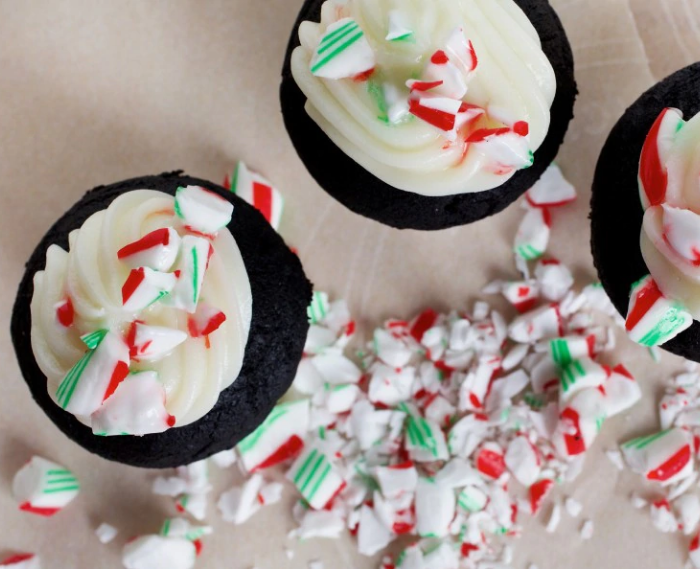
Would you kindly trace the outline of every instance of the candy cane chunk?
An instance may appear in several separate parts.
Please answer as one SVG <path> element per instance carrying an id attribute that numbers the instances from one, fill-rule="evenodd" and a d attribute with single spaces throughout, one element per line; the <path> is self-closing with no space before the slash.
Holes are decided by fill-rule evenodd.
<path id="1" fill-rule="evenodd" d="M 528 487 L 534 484 L 539 477 L 541 470 L 541 462 L 538 450 L 534 446 L 526 437 L 520 436 L 512 440 L 508 446 L 504 459 L 506 467 L 523 486 Z"/>
<path id="2" fill-rule="evenodd" d="M 534 155 L 530 148 L 527 137 L 509 128 L 499 128 L 495 129 L 481 129 L 474 132 L 466 139 L 467 144 L 474 146 L 478 152 L 484 155 L 490 164 L 490 167 L 499 173 L 505 173 L 517 169 L 525 169 L 531 167 L 534 162 Z"/>
<path id="3" fill-rule="evenodd" d="M 56 399 L 61 408 L 75 415 L 88 416 L 97 411 L 103 402 L 112 395 L 118 386 L 128 376 L 129 359 L 129 349 L 122 339 L 114 332 L 99 331 L 82 338 L 92 348 L 76 363 L 61 382 L 56 393 Z"/>
<path id="4" fill-rule="evenodd" d="M 639 180 L 640 196 L 644 209 L 659 205 L 665 201 L 668 184 L 668 176 L 667 163 L 670 156 L 672 147 L 678 132 L 684 124 L 682 112 L 671 107 L 663 110 L 653 125 L 646 138 L 642 151 L 639 167 Z"/>
<path id="5" fill-rule="evenodd" d="M 505 456 L 502 448 L 497 443 L 491 442 L 487 442 L 480 449 L 476 457 L 476 468 L 485 478 L 495 480 L 499 479 L 506 470 Z"/>
<path id="6" fill-rule="evenodd" d="M 533 343 L 543 339 L 556 338 L 562 336 L 564 331 L 563 324 L 563 320 L 558 305 L 552 304 L 553 305 L 544 306 L 524 314 L 512 321 L 508 328 L 508 336 L 513 340 L 519 343 Z"/>
<path id="7" fill-rule="evenodd" d="M 521 222 L 516 234 L 514 248 L 516 255 L 525 260 L 535 260 L 542 256 L 546 250 L 550 239 L 551 217 L 547 209 L 537 208 L 533 208 L 528 211 Z"/>
<path id="8" fill-rule="evenodd" d="M 384 363 L 393 368 L 402 368 L 410 361 L 412 354 L 412 350 L 401 340 L 395 337 L 390 333 L 381 329 L 375 331 L 373 339 L 373 346 L 376 354 Z"/>
<path id="9" fill-rule="evenodd" d="M 380 403 L 389 406 L 394 406 L 401 402 L 406 401 L 411 397 L 411 393 L 415 380 L 415 370 L 412 368 L 405 368 L 398 371 L 385 365 L 379 364 L 373 371 L 369 386 L 369 399 L 374 403 Z"/>
<path id="10" fill-rule="evenodd" d="M 438 460 L 446 460 L 449 456 L 445 436 L 439 425 L 433 421 L 421 417 L 404 405 L 402 409 L 406 411 L 408 415 L 406 422 L 406 439 L 405 446 L 412 459 L 418 462 L 430 462 Z"/>
<path id="11" fill-rule="evenodd" d="M 264 481 L 261 475 L 255 474 L 240 487 L 235 487 L 224 493 L 220 498 L 217 504 L 218 508 L 222 514 L 224 521 L 230 522 L 239 525 L 244 523 L 260 510 L 262 505 L 259 496 L 260 492 L 264 485 Z"/>
<path id="12" fill-rule="evenodd" d="M 241 457 L 241 461 L 247 472 L 253 473 L 297 457 L 304 447 L 304 441 L 309 425 L 309 400 L 302 400 L 283 404 L 276 406 L 265 421 L 250 435 L 238 444 L 237 449 Z"/>
<path id="13" fill-rule="evenodd" d="M 590 448 L 600 431 L 606 417 L 604 395 L 597 389 L 590 388 L 579 391 L 563 408 L 560 414 L 560 420 L 553 437 L 554 446 L 562 456 L 574 457 L 582 454 Z"/>
<path id="14" fill-rule="evenodd" d="M 146 267 L 142 267 L 137 269 L 133 269 L 130 273 L 122 288 L 122 303 L 125 310 L 131 312 L 140 312 L 166 296 L 174 289 L 178 280 L 175 274 L 159 272 Z"/>
<path id="15" fill-rule="evenodd" d="M 525 313 L 531 310 L 537 305 L 539 298 L 539 288 L 530 282 L 510 282 L 498 287 L 503 295 L 516 309 L 520 313 Z"/>
<path id="16" fill-rule="evenodd" d="M 539 291 L 546 300 L 558 302 L 564 298 L 574 284 L 573 276 L 570 270 L 564 265 L 555 260 L 546 260 L 538 263 L 535 269 L 535 276 L 538 286 Z"/>
<path id="17" fill-rule="evenodd" d="M 310 305 L 307 309 L 307 313 L 310 324 L 319 324 L 324 320 L 330 309 L 330 304 L 328 294 L 320 291 L 314 291 Z"/>
<path id="18" fill-rule="evenodd" d="M 181 309 L 191 314 L 195 313 L 199 301 L 206 270 L 207 270 L 210 258 L 214 251 L 213 247 L 207 239 L 198 236 L 186 235 L 182 240 L 180 259 L 176 265 L 179 272 L 171 292 L 164 300 L 166 305 Z"/>
<path id="19" fill-rule="evenodd" d="M 700 498 L 695 494 L 686 494 L 679 497 L 674 503 L 674 507 L 678 514 L 679 521 L 684 535 L 691 535 L 696 529 L 700 520 Z"/>
<path id="20" fill-rule="evenodd" d="M 360 510 L 360 514 L 358 534 L 358 550 L 362 555 L 371 556 L 377 553 L 386 547 L 391 541 L 393 537 L 392 533 L 385 524 L 381 522 L 374 509 L 364 504 Z"/>
<path id="21" fill-rule="evenodd" d="M 424 538 L 440 538 L 448 535 L 450 523 L 454 517 L 456 508 L 456 500 L 454 490 L 448 486 L 436 483 L 435 479 L 420 477 L 417 484 L 415 505 L 416 511 L 416 528 L 419 535 Z"/>
<path id="22" fill-rule="evenodd" d="M 171 226 L 150 232 L 140 239 L 125 246 L 117 252 L 118 259 L 134 269 L 142 267 L 147 267 L 157 271 L 166 272 L 170 270 L 175 262 L 178 254 L 181 240 L 179 235 Z"/>
<path id="23" fill-rule="evenodd" d="M 292 466 L 287 475 L 288 479 L 292 481 L 304 498 L 312 508 L 319 510 L 325 508 L 329 502 L 342 491 L 345 486 L 344 480 L 325 454 L 316 448 L 307 448 Z"/>
<path id="24" fill-rule="evenodd" d="M 472 513 L 476 513 L 484 510 L 489 500 L 487 493 L 475 486 L 466 486 L 461 492 L 458 497 L 458 502 L 459 506 L 468 512 Z"/>
<path id="25" fill-rule="evenodd" d="M 53 516 L 77 497 L 80 487 L 78 480 L 70 471 L 61 466 L 40 457 L 35 456 L 14 475 L 12 487 L 13 494 L 19 505 L 20 510 L 46 517 Z"/>
<path id="26" fill-rule="evenodd" d="M 165 404 L 166 395 L 165 388 L 158 378 L 158 373 L 153 370 L 130 374 L 125 380 L 120 383 L 116 390 L 91 417 L 91 425 L 94 434 L 102 436 L 132 435 L 139 436 L 164 432 L 175 425 L 175 418 L 166 411 Z"/>
<path id="27" fill-rule="evenodd" d="M 125 545 L 122 554 L 122 563 L 126 569 L 191 569 L 195 566 L 196 558 L 196 546 L 190 541 L 184 538 L 147 535 L 136 538 Z"/>
<path id="28" fill-rule="evenodd" d="M 186 518 L 167 518 L 164 522 L 161 528 L 160 535 L 166 537 L 171 537 L 184 538 L 190 541 L 196 541 L 207 535 L 211 534 L 213 530 L 212 527 L 192 524 Z"/>
<path id="29" fill-rule="evenodd" d="M 317 76 L 329 79 L 338 79 L 351 78 L 374 69 L 376 62 L 376 56 L 363 31 L 355 20 L 348 18 L 343 18 L 328 27 L 320 41 L 311 60 L 310 67 L 312 73 Z"/>
<path id="30" fill-rule="evenodd" d="M 597 388 L 603 384 L 607 377 L 606 369 L 589 358 L 583 358 L 573 361 L 561 369 L 560 374 L 560 402 L 564 405 L 570 401 L 573 397 L 584 389 L 593 388 Z"/>
<path id="31" fill-rule="evenodd" d="M 648 275 L 633 285 L 625 327 L 630 338 L 634 341 L 645 346 L 659 346 L 672 339 L 691 326 L 693 319 L 680 303 L 671 300 L 665 297 L 652 277 Z"/>
<path id="32" fill-rule="evenodd" d="M 405 41 L 413 37 L 414 33 L 410 27 L 410 23 L 405 13 L 400 10 L 390 10 L 388 17 L 388 32 L 385 40 L 392 42 L 396 42 Z"/>
<path id="33" fill-rule="evenodd" d="M 663 236 L 665 240 L 678 255 L 688 262 L 688 264 L 694 267 L 700 266 L 700 215 L 688 209 L 684 209 L 670 206 L 662 203 L 661 208 L 662 212 Z"/>
<path id="34" fill-rule="evenodd" d="M 213 192 L 198 186 L 178 187 L 175 196 L 175 214 L 183 223 L 186 230 L 207 236 L 214 236 L 231 222 L 234 206 L 227 200 Z"/>
<path id="35" fill-rule="evenodd" d="M 605 405 L 607 416 L 613 416 L 628 410 L 638 403 L 642 397 L 641 389 L 638 383 L 627 369 L 623 365 L 619 365 L 612 369 L 611 374 L 603 384 L 605 392 Z"/>
<path id="36" fill-rule="evenodd" d="M 577 194 L 575 187 L 565 179 L 560 168 L 555 164 L 551 164 L 531 189 L 526 194 L 527 202 L 533 207 L 543 208 L 563 206 L 576 200 Z"/>
<path id="37" fill-rule="evenodd" d="M 187 327 L 190 336 L 195 338 L 208 336 L 217 331 L 226 320 L 226 316 L 221 310 L 203 302 L 199 302 L 194 313 L 187 318 Z"/>
<path id="38" fill-rule="evenodd" d="M 403 495 L 410 494 L 416 490 L 418 479 L 418 473 L 412 461 L 406 462 L 386 467 L 377 467 L 375 471 L 375 475 L 379 483 L 380 488 L 384 496 L 389 499 L 397 498 Z"/>
<path id="39" fill-rule="evenodd" d="M 692 438 L 688 432 L 679 428 L 674 428 L 652 435 L 634 439 L 622 445 L 621 450 L 628 465 L 632 471 L 645 476 L 648 480 L 657 481 L 666 486 L 684 479 L 691 475 L 694 469 L 693 463 Z"/>
<path id="40" fill-rule="evenodd" d="M 125 339 L 126 343 L 129 348 L 129 353 L 132 360 L 150 362 L 158 361 L 166 356 L 187 339 L 187 333 L 176 329 L 164 327 L 147 325 L 141 322 L 135 321 L 130 326 Z"/>
<path id="41" fill-rule="evenodd" d="M 66 299 L 55 305 L 56 319 L 63 328 L 68 328 L 72 326 L 74 322 L 75 313 L 71 298 L 66 296 Z"/>
<path id="42" fill-rule="evenodd" d="M 29 553 L 20 553 L 8 557 L 0 561 L 0 568 L 21 569 L 41 569 L 40 559 L 37 555 Z"/>
<path id="43" fill-rule="evenodd" d="M 224 185 L 234 193 L 259 210 L 274 229 L 278 230 L 284 207 L 284 200 L 281 193 L 264 177 L 248 168 L 245 163 L 241 161 L 237 165 L 230 181 L 226 181 Z"/>
<path id="44" fill-rule="evenodd" d="M 181 513 L 187 513 L 197 520 L 201 521 L 205 519 L 208 505 L 206 493 L 202 492 L 196 492 L 192 493 L 188 493 L 181 496 L 176 500 L 175 506 L 177 511 Z"/>
<path id="45" fill-rule="evenodd" d="M 94 531 L 99 541 L 103 544 L 107 544 L 113 541 L 118 534 L 118 530 L 113 526 L 107 523 L 103 523 Z"/>

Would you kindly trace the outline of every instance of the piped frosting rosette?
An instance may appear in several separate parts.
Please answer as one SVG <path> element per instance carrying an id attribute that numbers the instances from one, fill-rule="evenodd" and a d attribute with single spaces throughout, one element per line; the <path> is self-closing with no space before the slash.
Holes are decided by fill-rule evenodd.
<path id="1" fill-rule="evenodd" d="M 645 142 L 640 160 L 639 177 L 640 197 L 645 210 L 641 236 L 641 252 L 651 274 L 633 287 L 626 327 L 633 339 L 645 345 L 661 345 L 689 327 L 694 319 L 700 319 L 700 114 L 686 122 L 681 111 L 667 107 L 657 118 Z"/>
<path id="2" fill-rule="evenodd" d="M 57 405 L 74 415 L 98 435 L 142 435 L 162 432 L 171 427 L 187 425 L 206 415 L 215 405 L 221 391 L 231 385 L 241 370 L 252 314 L 251 289 L 243 259 L 231 232 L 223 230 L 231 220 L 233 204 L 198 186 L 179 187 L 174 198 L 160 191 L 134 190 L 117 197 L 107 209 L 95 213 L 69 235 L 69 251 L 54 244 L 47 249 L 45 270 L 35 273 L 31 338 L 36 361 L 47 378 L 47 389 Z"/>
<path id="3" fill-rule="evenodd" d="M 534 151 L 541 147 L 550 126 L 550 109 L 556 90 L 554 70 L 541 48 L 539 36 L 522 10 L 511 0 L 435 0 L 428 4 L 419 0 L 329 0 L 324 4 L 320 23 L 304 22 L 299 29 L 301 46 L 294 51 L 291 62 L 293 77 L 307 98 L 306 111 L 340 149 L 377 177 L 395 188 L 428 196 L 442 196 L 487 190 L 500 186 L 521 169 L 532 166 Z"/>

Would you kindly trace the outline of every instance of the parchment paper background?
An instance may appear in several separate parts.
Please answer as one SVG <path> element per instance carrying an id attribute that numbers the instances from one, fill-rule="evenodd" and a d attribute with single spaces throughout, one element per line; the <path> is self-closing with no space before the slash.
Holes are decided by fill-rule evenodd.
<path id="1" fill-rule="evenodd" d="M 409 316 L 428 304 L 440 309 L 466 306 L 491 277 L 512 274 L 511 241 L 522 212 L 516 205 L 497 217 L 471 226 L 432 234 L 395 231 L 351 214 L 316 187 L 288 142 L 278 109 L 277 86 L 287 37 L 302 0 L 0 0 L 0 386 L 0 554 L 19 550 L 40 552 L 46 569 L 120 568 L 120 546 L 132 534 L 157 531 L 164 516 L 175 514 L 171 501 L 150 494 L 151 473 L 102 462 L 63 437 L 31 400 L 15 363 L 8 332 L 11 304 L 27 257 L 50 224 L 88 188 L 129 177 L 181 168 L 194 175 L 219 181 L 239 157 L 263 172 L 282 189 L 288 201 L 281 233 L 299 250 L 309 276 L 321 288 L 348 299 L 363 326 L 372 325 L 389 316 Z M 594 165 L 605 137 L 621 112 L 648 86 L 675 70 L 700 58 L 700 3 L 695 0 L 555 0 L 575 51 L 577 77 L 581 92 L 574 121 L 558 161 L 581 192 L 577 205 L 555 215 L 555 242 L 550 252 L 572 266 L 582 283 L 594 278 L 589 250 L 588 205 Z M 657 534 L 646 515 L 633 510 L 627 498 L 636 481 L 632 475 L 618 473 L 601 452 L 616 440 L 656 429 L 655 408 L 660 379 L 681 363 L 666 355 L 661 366 L 654 365 L 645 351 L 623 341 L 617 355 L 640 378 L 648 398 L 627 416 L 611 420 L 589 458 L 584 476 L 565 492 L 585 502 L 584 516 L 595 520 L 595 537 L 584 544 L 578 537 L 580 522 L 565 518 L 556 537 L 545 533 L 540 519 L 528 525 L 525 539 L 517 544 L 516 568 L 535 561 L 541 569 L 647 569 L 683 567 L 686 544 L 682 537 Z M 208 521 L 216 528 L 197 567 L 236 569 L 306 568 L 309 559 L 324 559 L 327 569 L 374 568 L 377 562 L 358 557 L 350 540 L 296 544 L 285 541 L 292 524 L 287 514 L 292 498 L 290 493 L 283 504 L 264 510 L 241 529 L 223 523 L 212 505 Z M 18 512 L 9 490 L 12 474 L 34 452 L 62 461 L 76 472 L 84 485 L 80 498 L 57 517 L 48 521 Z M 125 530 L 112 545 L 101 546 L 92 531 L 103 520 Z M 234 479 L 233 472 L 216 475 L 212 502 Z M 287 544 L 298 552 L 290 563 L 283 552 Z"/>

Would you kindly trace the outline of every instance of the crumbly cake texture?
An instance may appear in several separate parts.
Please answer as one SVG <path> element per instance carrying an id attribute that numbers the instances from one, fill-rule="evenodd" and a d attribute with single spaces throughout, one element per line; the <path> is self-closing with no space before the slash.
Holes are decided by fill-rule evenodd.
<path id="1" fill-rule="evenodd" d="M 641 96 L 623 115 L 611 132 L 599 158 L 593 185 L 591 207 L 591 243 L 594 262 L 603 286 L 621 315 L 627 315 L 631 286 L 650 272 L 643 259 L 640 247 L 640 234 L 644 214 L 640 200 L 638 181 L 639 160 L 644 142 L 654 122 L 665 107 L 679 108 L 687 118 L 700 112 L 700 100 L 696 97 L 700 87 L 700 64 L 696 63 L 679 71 L 657 84 Z M 691 360 L 700 361 L 700 325 L 696 320 L 692 326 L 662 346 L 663 349 Z"/>
<path id="2" fill-rule="evenodd" d="M 257 427 L 292 383 L 302 354 L 308 328 L 307 308 L 312 294 L 312 288 L 303 271 L 300 261 L 258 211 L 234 194 L 213 183 L 173 172 L 156 176 L 136 178 L 91 190 L 57 221 L 44 237 L 27 262 L 25 274 L 20 284 L 12 315 L 11 334 L 20 368 L 34 399 L 60 430 L 85 449 L 107 459 L 145 468 L 173 467 L 199 460 L 231 447 Z M 187 426 L 172 429 L 160 434 L 142 436 L 100 437 L 53 402 L 47 390 L 47 379 L 37 365 L 30 342 L 31 320 L 30 304 L 33 294 L 33 275 L 45 267 L 46 250 L 52 243 L 68 249 L 68 233 L 79 227 L 94 213 L 104 209 L 119 195 L 137 189 L 151 189 L 174 195 L 178 186 L 201 186 L 222 196 L 234 204 L 234 216 L 228 227 L 240 249 L 252 289 L 253 307 L 250 331 L 241 372 L 235 382 L 222 392 L 215 407 L 203 418 Z"/>
<path id="3" fill-rule="evenodd" d="M 517 172 L 508 182 L 490 191 L 435 197 L 424 196 L 396 189 L 382 181 L 363 168 L 336 146 L 308 115 L 304 108 L 306 99 L 293 78 L 290 65 L 292 51 L 299 45 L 298 28 L 303 21 L 319 21 L 323 0 L 306 0 L 292 32 L 282 73 L 280 96 L 283 116 L 287 130 L 299 156 L 311 174 L 325 191 L 355 213 L 399 229 L 438 230 L 471 223 L 498 213 L 511 204 L 535 183 L 554 159 L 563 140 L 573 113 L 577 92 L 572 51 L 564 29 L 556 13 L 546 0 L 514 0 L 527 15 L 539 34 L 544 52 L 552 64 L 557 80 L 557 91 L 551 110 L 551 126 L 543 144 L 535 153 L 535 161 L 533 167 Z"/>

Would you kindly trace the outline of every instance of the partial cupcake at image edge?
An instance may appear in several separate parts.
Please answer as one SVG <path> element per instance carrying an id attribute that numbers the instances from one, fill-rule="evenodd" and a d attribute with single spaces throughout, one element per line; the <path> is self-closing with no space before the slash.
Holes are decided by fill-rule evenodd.
<path id="1" fill-rule="evenodd" d="M 326 192 L 354 212 L 393 227 L 403 229 L 436 230 L 467 224 L 500 212 L 533 186 L 555 157 L 572 118 L 576 93 L 572 51 L 559 18 L 546 0 L 461 0 L 457 3 L 439 0 L 429 4 L 408 0 L 391 3 L 386 0 L 306 0 L 293 29 L 282 73 L 280 96 L 285 125 L 298 154 L 308 170 Z"/>
<path id="2" fill-rule="evenodd" d="M 601 282 L 620 314 L 626 317 L 625 327 L 632 340 L 649 347 L 660 346 L 667 351 L 700 362 L 700 259 L 700 97 L 700 64 L 694 64 L 679 71 L 657 84 L 641 96 L 623 115 L 611 132 L 600 156 L 595 175 L 591 208 L 592 252 Z"/>
<path id="3" fill-rule="evenodd" d="M 107 459 L 141 467 L 162 468 L 187 464 L 232 447 L 260 424 L 292 382 L 303 351 L 308 325 L 307 308 L 313 294 L 300 262 L 259 211 L 232 192 L 214 184 L 177 173 L 132 179 L 91 190 L 54 224 L 31 255 L 15 301 L 10 330 L 20 368 L 34 399 L 60 430 L 84 448 Z"/>

